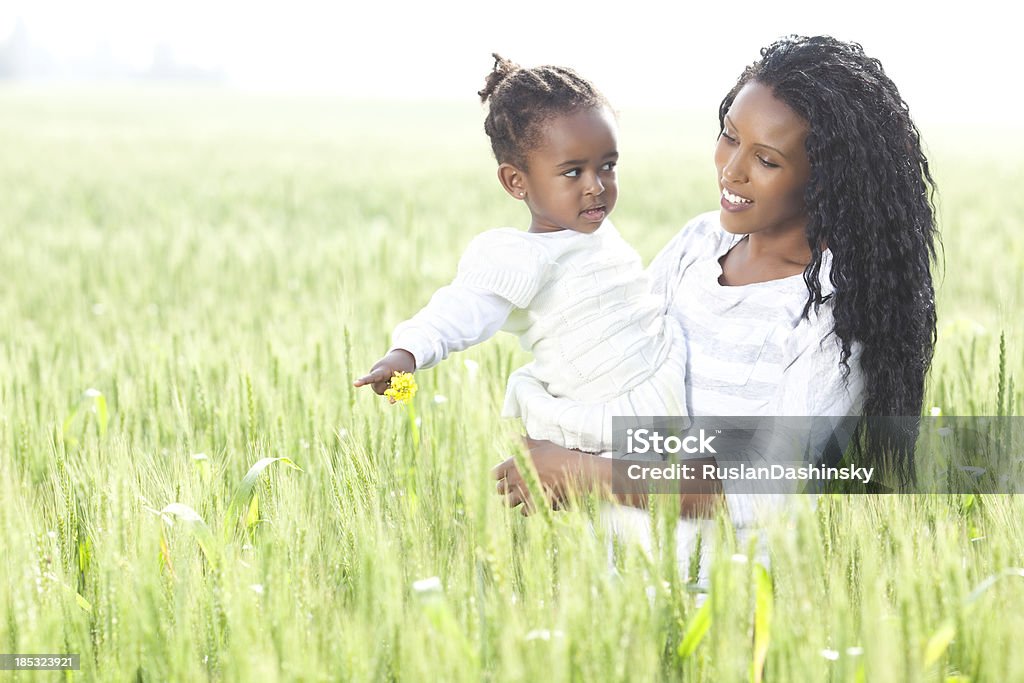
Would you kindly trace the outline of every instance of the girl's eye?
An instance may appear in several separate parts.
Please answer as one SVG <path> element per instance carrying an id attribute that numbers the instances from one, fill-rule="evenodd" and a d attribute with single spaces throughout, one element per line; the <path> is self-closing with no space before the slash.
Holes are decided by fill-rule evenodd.
<path id="1" fill-rule="evenodd" d="M 602 170 L 606 171 L 610 171 L 614 170 L 617 165 L 617 162 L 607 162 L 602 166 Z"/>
<path id="2" fill-rule="evenodd" d="M 575 168 L 565 172 L 563 175 L 567 177 L 574 178 L 579 176 L 580 169 Z"/>

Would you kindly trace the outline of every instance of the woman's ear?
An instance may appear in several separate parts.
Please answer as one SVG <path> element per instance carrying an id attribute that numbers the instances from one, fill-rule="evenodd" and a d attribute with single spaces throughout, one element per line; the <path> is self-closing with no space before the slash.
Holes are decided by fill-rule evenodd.
<path id="1" fill-rule="evenodd" d="M 525 199 L 527 191 L 525 173 L 514 165 L 507 163 L 501 163 L 497 169 L 497 173 L 499 181 L 506 192 L 516 199 Z"/>

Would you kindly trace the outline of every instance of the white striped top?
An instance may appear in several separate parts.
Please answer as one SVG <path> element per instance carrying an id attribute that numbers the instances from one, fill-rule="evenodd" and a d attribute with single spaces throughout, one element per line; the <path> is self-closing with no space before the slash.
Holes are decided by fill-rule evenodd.
<path id="1" fill-rule="evenodd" d="M 858 364 L 859 348 L 854 345 L 849 382 L 842 380 L 839 340 L 831 333 L 833 322 L 830 304 L 826 301 L 817 312 L 812 310 L 807 319 L 800 318 L 809 293 L 801 274 L 777 280 L 740 286 L 723 286 L 718 282 L 722 272 L 719 259 L 743 237 L 723 231 L 717 211 L 700 215 L 684 227 L 655 258 L 649 268 L 655 293 L 661 297 L 666 311 L 680 322 L 689 349 L 685 383 L 693 416 L 843 416 L 860 414 L 864 389 Z M 830 281 L 831 251 L 824 251 L 820 277 L 822 295 L 829 295 L 834 289 Z"/>
<path id="2" fill-rule="evenodd" d="M 843 379 L 840 363 L 840 344 L 833 333 L 832 307 L 827 301 L 805 319 L 800 316 L 809 293 L 801 275 L 741 286 L 723 286 L 718 282 L 722 272 L 719 259 L 743 237 L 723 231 L 718 210 L 697 216 L 662 250 L 649 267 L 655 292 L 661 297 L 666 311 L 679 321 L 686 341 L 688 358 L 686 376 L 687 401 L 693 416 L 857 416 L 862 412 L 864 388 L 858 361 L 861 348 L 854 344 L 848 379 Z M 776 509 L 782 502 L 779 496 L 730 495 L 728 482 L 723 483 L 733 522 L 741 526 L 752 523 L 761 515 L 753 508 L 762 504 Z M 830 281 L 831 252 L 825 250 L 820 273 L 821 291 L 824 296 L 835 290 Z"/>

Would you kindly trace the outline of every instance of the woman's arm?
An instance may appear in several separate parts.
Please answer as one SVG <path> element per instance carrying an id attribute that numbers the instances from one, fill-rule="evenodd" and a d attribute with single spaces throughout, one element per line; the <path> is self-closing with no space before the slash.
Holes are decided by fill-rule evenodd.
<path id="1" fill-rule="evenodd" d="M 570 492 L 596 491 L 612 497 L 621 504 L 639 508 L 647 508 L 649 495 L 639 484 L 626 478 L 622 469 L 613 466 L 614 460 L 560 447 L 548 441 L 537 441 L 526 438 L 530 456 L 550 505 L 556 508 L 567 500 Z M 686 517 L 704 517 L 712 515 L 715 506 L 723 501 L 721 486 L 717 480 L 709 479 L 680 482 L 680 515 Z M 509 458 L 494 468 L 491 475 L 497 480 L 497 492 L 504 495 L 506 504 L 513 508 L 522 504 L 523 515 L 532 512 L 534 503 L 513 458 Z M 714 458 L 702 458 L 686 461 L 700 468 L 706 464 L 714 464 Z"/>

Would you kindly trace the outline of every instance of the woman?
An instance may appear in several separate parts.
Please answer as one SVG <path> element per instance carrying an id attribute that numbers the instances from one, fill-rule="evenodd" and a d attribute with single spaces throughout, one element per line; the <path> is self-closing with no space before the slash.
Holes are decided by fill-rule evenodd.
<path id="1" fill-rule="evenodd" d="M 715 160 L 721 194 L 720 211 L 696 217 L 666 246 L 649 267 L 656 290 L 683 328 L 688 344 L 687 399 L 695 416 L 865 416 L 883 418 L 921 415 L 925 376 L 932 358 L 936 323 L 931 268 L 937 236 L 931 197 L 935 189 L 917 129 L 900 94 L 877 60 L 867 57 L 860 46 L 825 37 L 787 37 L 762 50 L 762 58 L 747 68 L 721 103 Z M 530 442 L 531 456 L 543 485 L 556 505 L 570 486 L 614 488 L 609 460 L 556 447 L 546 442 Z M 912 478 L 915 430 L 890 427 L 884 419 L 861 420 L 855 443 L 865 446 L 857 464 L 887 462 L 903 482 Z M 681 515 L 702 516 L 729 491 L 729 482 L 714 483 L 681 495 Z M 512 459 L 494 468 L 498 491 L 510 506 L 531 502 Z M 747 495 L 725 495 L 735 524 L 746 525 L 756 518 Z M 549 399 L 532 407 L 571 417 L 576 407 L 564 399 Z M 620 502 L 642 507 L 643 497 L 619 495 Z M 527 387 L 528 401 L 544 401 L 540 391 Z"/>

